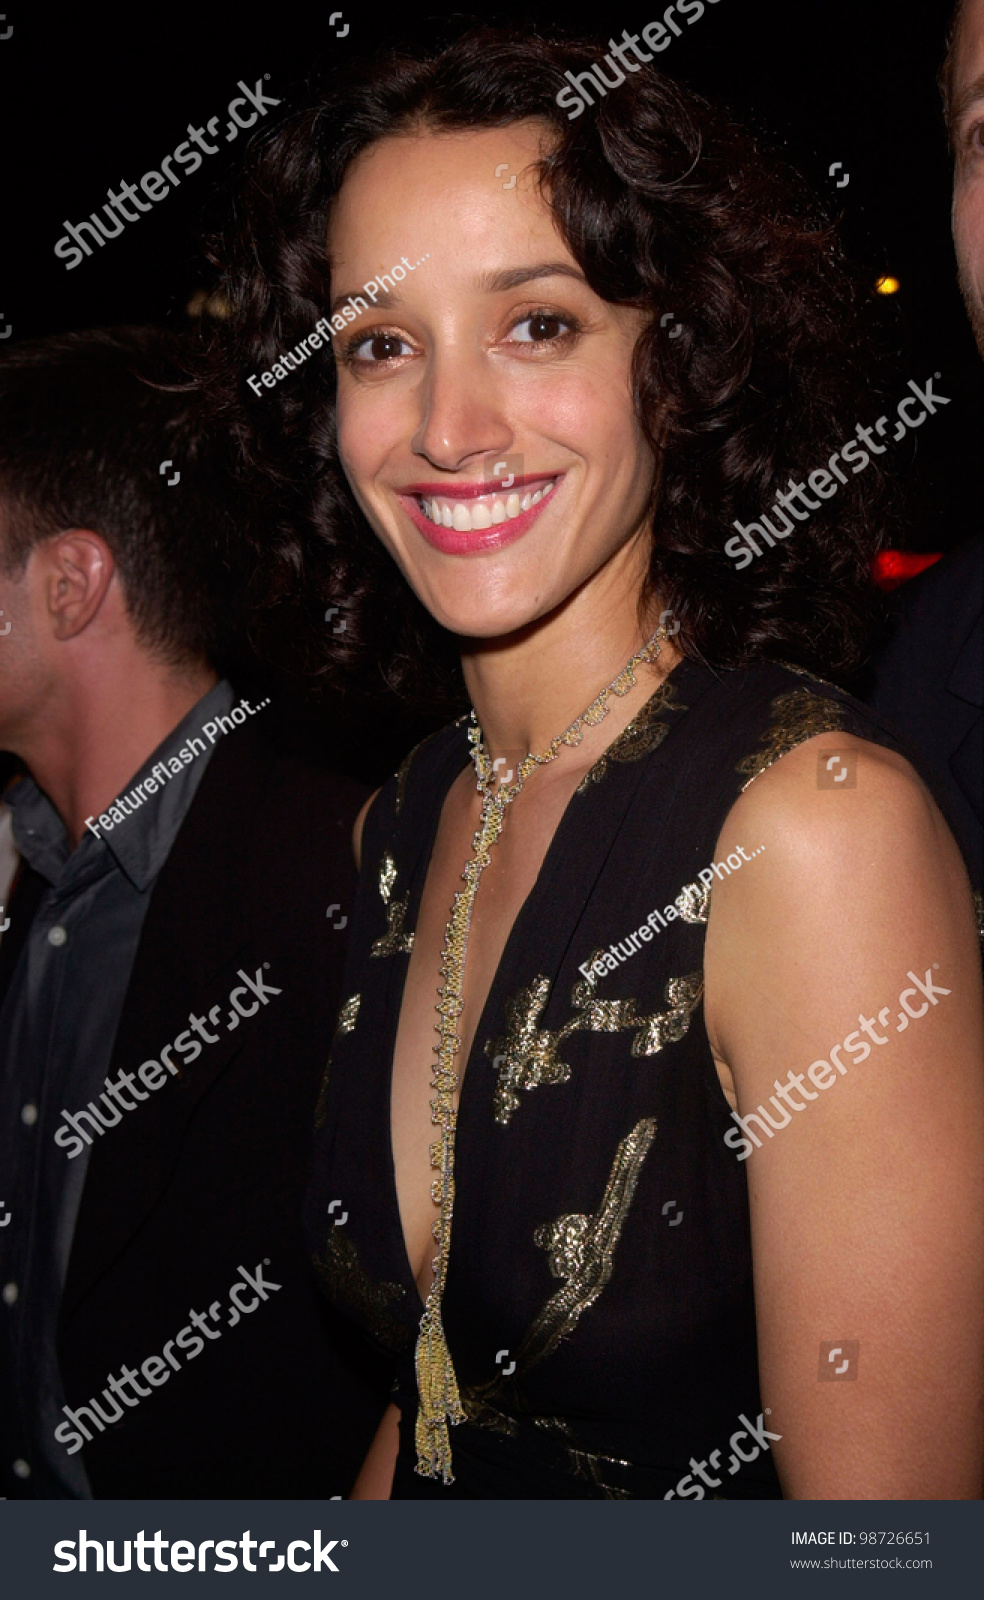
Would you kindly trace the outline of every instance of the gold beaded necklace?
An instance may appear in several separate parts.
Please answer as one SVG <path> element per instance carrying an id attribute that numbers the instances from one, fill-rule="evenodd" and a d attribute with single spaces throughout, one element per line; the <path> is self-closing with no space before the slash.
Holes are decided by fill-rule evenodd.
<path id="1" fill-rule="evenodd" d="M 431 1195 L 440 1212 L 431 1229 L 439 1251 L 432 1264 L 434 1275 L 421 1320 L 414 1356 L 419 1399 L 415 1433 L 418 1474 L 453 1482 L 448 1424 L 464 1420 L 457 1381 L 442 1322 L 442 1306 L 450 1249 L 454 1193 L 454 1141 L 457 1115 L 453 1101 L 458 1082 L 455 1063 L 461 1043 L 456 1023 L 463 1009 L 464 974 L 471 920 L 480 879 L 502 830 L 506 810 L 535 769 L 554 760 L 562 747 L 580 745 L 584 728 L 597 725 L 608 714 L 610 696 L 624 696 L 635 683 L 635 666 L 655 660 L 668 633 L 662 624 L 597 698 L 539 754 L 530 753 L 520 762 L 512 784 L 496 783 L 494 770 L 473 708 L 468 733 L 482 805 L 471 857 L 461 875 L 466 887 L 455 894 L 441 954 L 436 1059 L 432 1080 L 431 1122 L 441 1129 L 441 1138 L 430 1146 L 430 1165 L 440 1175 L 432 1182 Z"/>

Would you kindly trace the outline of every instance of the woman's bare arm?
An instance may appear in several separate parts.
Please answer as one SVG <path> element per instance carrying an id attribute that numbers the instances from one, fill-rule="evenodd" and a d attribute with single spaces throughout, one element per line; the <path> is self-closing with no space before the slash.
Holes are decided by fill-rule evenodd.
<path id="1" fill-rule="evenodd" d="M 784 1493 L 790 1499 L 979 1498 L 982 1484 L 982 1353 L 984 1349 L 984 1090 L 981 974 L 967 877 L 952 837 L 924 787 L 902 757 L 846 735 L 828 735 L 800 746 L 758 777 L 734 806 L 719 840 L 719 855 L 766 848 L 713 886 L 706 963 L 708 1029 L 715 1053 L 733 1072 L 742 1117 L 763 1103 L 781 1126 L 770 1134 L 749 1123 L 761 1146 L 747 1151 L 762 1391 Z M 817 750 L 834 748 L 856 762 L 856 787 L 819 788 Z"/>
<path id="2" fill-rule="evenodd" d="M 361 870 L 361 854 L 362 836 L 366 818 L 371 807 L 380 791 L 376 789 L 369 797 L 360 809 L 353 825 L 352 845 L 356 868 Z"/>
<path id="3" fill-rule="evenodd" d="M 393 1478 L 398 1450 L 400 1412 L 396 1404 L 390 1404 L 384 1413 L 378 1429 L 349 1498 L 353 1500 L 388 1500 L 391 1496 Z"/>

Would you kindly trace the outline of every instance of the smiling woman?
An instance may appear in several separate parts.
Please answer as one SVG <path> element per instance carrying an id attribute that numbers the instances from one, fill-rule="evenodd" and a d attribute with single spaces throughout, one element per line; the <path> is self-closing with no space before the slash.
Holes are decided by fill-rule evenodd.
<path id="1" fill-rule="evenodd" d="M 800 186 L 722 114 L 649 68 L 572 126 L 556 107 L 557 92 L 598 48 L 480 31 L 425 59 L 386 58 L 271 132 L 260 147 L 225 261 L 233 308 L 211 378 L 277 524 L 258 569 L 277 604 L 308 583 L 347 614 L 332 670 L 379 662 L 392 684 L 419 688 L 453 649 L 471 712 L 417 748 L 367 807 L 344 1002 L 317 1116 L 320 1130 L 309 1217 L 313 1257 L 327 1293 L 394 1360 L 395 1398 L 361 1475 L 355 1497 L 672 1498 L 690 1468 L 719 1498 L 970 1498 L 979 1493 L 984 1115 L 981 990 L 966 869 L 931 794 L 874 716 L 826 680 L 863 655 L 877 508 L 851 483 L 761 569 L 737 575 L 722 551 L 722 531 L 813 458 L 860 390 L 858 310 L 838 245 Z M 949 1000 L 894 1043 L 892 1075 L 860 1074 L 741 1165 L 723 1135 L 797 1063 L 851 1029 L 859 1008 L 929 968 Z M 332 339 L 334 389 L 311 362 L 264 407 L 244 405 L 242 377 L 335 297 L 356 313 Z M 817 1351 L 842 1338 L 864 1346 L 851 1394 L 817 1381 Z M 677 914 L 624 965 L 599 959 L 619 932 L 671 903 Z M 737 1421 L 767 1416 L 775 1447 L 717 1460 Z M 696 886 L 699 862 L 742 860 L 745 840 L 761 841 L 742 871 Z M 382 287 L 381 268 L 404 253 L 428 267 Z M 330 1222 L 329 1196 L 347 1211 L 344 1233 Z M 855 780 L 832 787 L 831 757 Z"/>
<path id="2" fill-rule="evenodd" d="M 731 666 L 766 653 L 810 668 L 847 673 L 863 653 L 873 596 L 868 561 L 884 534 L 877 463 L 758 570 L 737 576 L 719 552 L 736 519 L 748 524 L 788 481 L 812 470 L 823 447 L 834 448 L 872 381 L 864 356 L 866 307 L 831 227 L 798 178 L 760 150 L 747 131 L 649 66 L 573 124 L 555 101 L 566 71 L 590 66 L 598 47 L 480 31 L 462 40 L 441 67 L 405 59 L 330 81 L 321 97 L 258 137 L 247 169 L 237 229 L 213 248 L 235 314 L 216 329 L 210 381 L 223 418 L 237 434 L 258 486 L 276 482 L 277 494 L 258 497 L 256 600 L 273 625 L 289 617 L 280 647 L 302 649 L 321 672 L 359 673 L 426 702 L 463 703 L 453 644 L 382 550 L 338 455 L 336 377 L 372 387 L 373 428 L 383 389 L 406 390 L 425 359 L 416 328 L 402 325 L 425 289 L 438 298 L 457 267 L 499 325 L 482 329 L 489 366 L 539 410 L 545 399 L 608 434 L 610 381 L 596 364 L 619 348 L 620 407 L 661 469 L 648 475 L 650 508 L 660 507 L 660 536 L 647 551 L 647 589 L 659 590 L 681 631 L 676 643 L 707 661 Z M 390 209 L 370 219 L 358 261 L 325 248 L 329 215 L 347 216 L 346 174 L 378 169 Z M 246 383 L 345 304 L 348 329 L 333 328 L 334 361 L 307 361 L 258 404 Z M 475 196 L 465 197 L 452 159 L 469 134 Z M 324 652 L 324 604 L 336 604 L 347 625 Z M 524 475 L 551 466 L 520 447 L 509 430 L 509 454 L 525 454 Z M 483 456 L 501 460 L 500 431 L 483 442 Z M 391 263 L 425 263 L 398 282 Z M 562 518 L 570 487 L 556 497 L 555 515 Z M 495 233 L 503 246 L 490 256 L 483 242 Z M 581 313 L 601 323 L 581 329 Z M 550 225 L 527 231 L 537 215 Z"/>

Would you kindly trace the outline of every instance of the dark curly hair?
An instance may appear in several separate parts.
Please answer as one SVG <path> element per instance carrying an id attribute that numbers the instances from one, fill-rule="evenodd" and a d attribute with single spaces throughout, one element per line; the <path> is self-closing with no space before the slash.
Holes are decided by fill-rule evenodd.
<path id="1" fill-rule="evenodd" d="M 854 477 L 788 539 L 739 573 L 723 549 L 735 519 L 756 520 L 790 476 L 805 476 L 844 441 L 872 405 L 866 299 L 827 217 L 801 178 L 727 113 L 648 66 L 572 120 L 556 101 L 567 68 L 579 73 L 599 59 L 605 46 L 475 26 L 450 43 L 417 56 L 389 53 L 324 85 L 310 103 L 256 137 L 229 233 L 209 248 L 231 308 L 208 353 L 205 382 L 220 416 L 235 438 L 255 488 L 257 567 L 270 637 L 304 644 L 309 664 L 340 684 L 368 674 L 405 695 L 442 686 L 455 701 L 455 641 L 428 616 L 365 520 L 342 473 L 336 450 L 333 356 L 308 361 L 273 391 L 255 399 L 245 381 L 308 333 L 330 302 L 325 240 L 329 207 L 356 155 L 383 137 L 411 131 L 486 128 L 539 117 L 554 133 L 538 179 L 557 226 L 592 289 L 606 301 L 652 312 L 632 357 L 635 403 L 642 428 L 663 460 L 653 492 L 653 540 L 649 587 L 681 624 L 676 642 L 686 654 L 721 668 L 768 656 L 844 679 L 865 654 L 878 603 L 869 568 L 885 527 L 886 485 L 874 461 L 860 485 Z M 671 340 L 659 321 L 670 307 L 684 330 Z M 346 626 L 337 634 L 323 623 L 328 601 Z M 297 625 L 298 596 L 318 638 Z"/>

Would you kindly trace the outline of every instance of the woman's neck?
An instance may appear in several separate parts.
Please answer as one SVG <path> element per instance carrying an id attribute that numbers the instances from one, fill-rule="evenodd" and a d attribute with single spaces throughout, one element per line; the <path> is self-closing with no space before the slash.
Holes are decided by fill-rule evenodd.
<path id="1" fill-rule="evenodd" d="M 505 758 L 507 769 L 529 752 L 540 753 L 590 705 L 655 633 L 659 611 L 654 607 L 641 624 L 635 603 L 612 606 L 600 615 L 583 591 L 553 615 L 505 640 L 470 641 L 461 658 L 465 680 L 491 759 Z M 583 729 L 583 744 L 570 754 L 577 763 L 593 762 L 629 722 L 681 657 L 671 641 L 662 639 L 657 659 L 637 665 L 634 682 L 625 695 L 608 698 L 608 714 L 601 723 Z"/>

